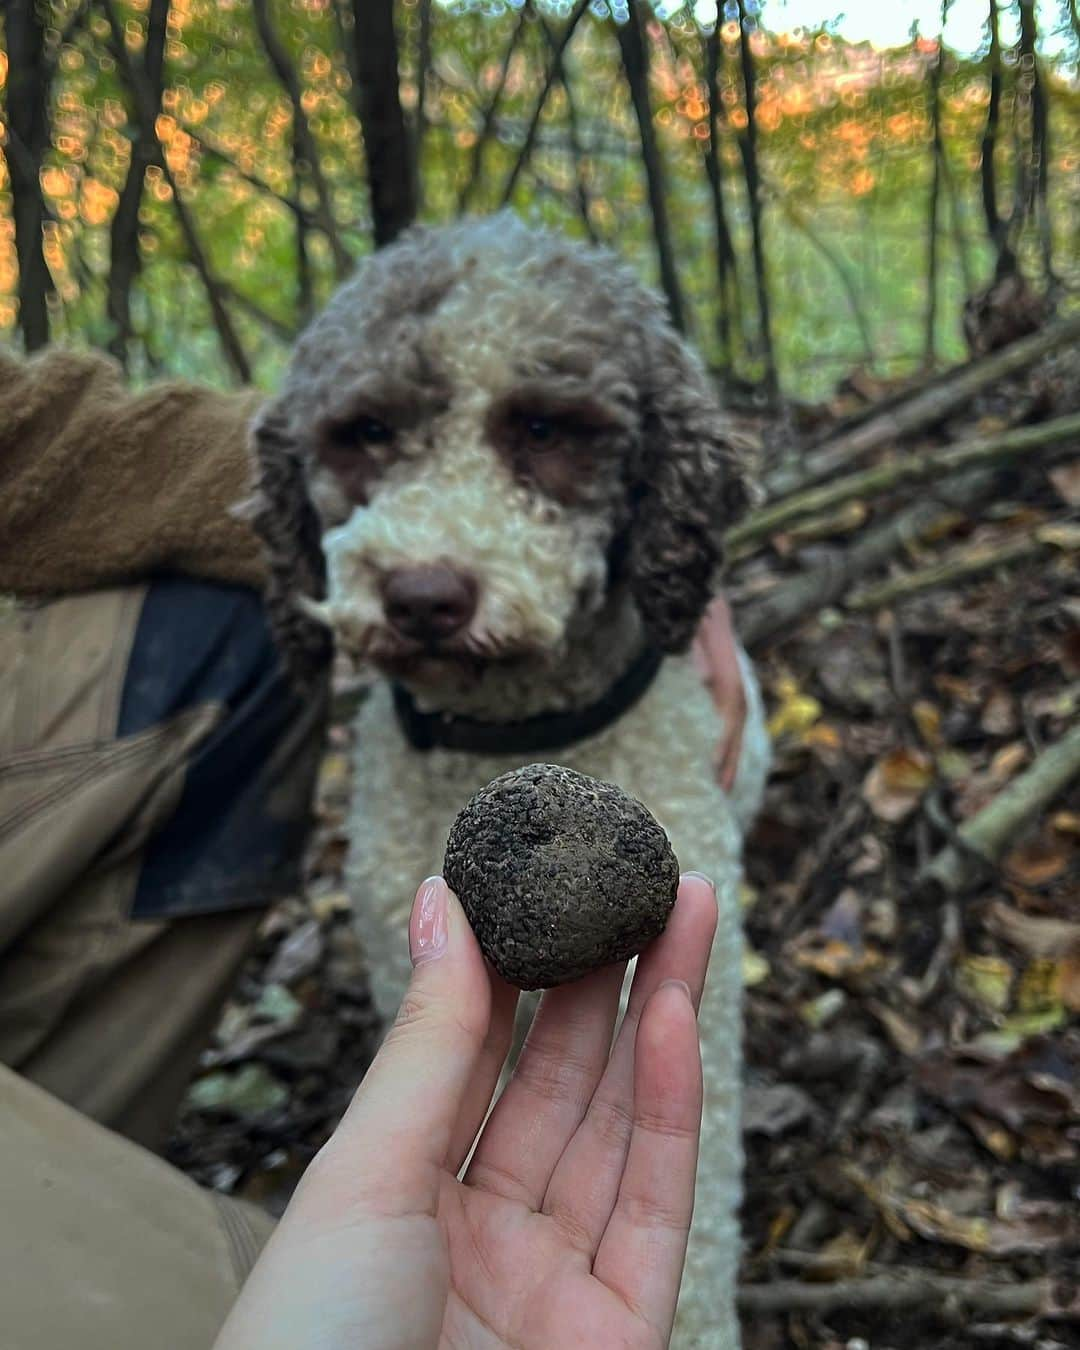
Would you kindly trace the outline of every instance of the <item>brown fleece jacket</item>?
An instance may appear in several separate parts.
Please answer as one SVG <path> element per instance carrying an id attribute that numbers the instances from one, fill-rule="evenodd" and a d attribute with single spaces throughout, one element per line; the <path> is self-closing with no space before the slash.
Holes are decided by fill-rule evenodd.
<path id="1" fill-rule="evenodd" d="M 178 574 L 262 587 L 265 571 L 260 546 L 251 526 L 229 513 L 250 492 L 251 480 L 246 427 L 260 399 L 256 393 L 228 394 L 192 385 L 165 382 L 137 393 L 127 390 L 119 366 L 101 354 L 50 349 L 28 361 L 0 349 L 0 592 L 30 597 L 143 580 L 153 575 Z"/>

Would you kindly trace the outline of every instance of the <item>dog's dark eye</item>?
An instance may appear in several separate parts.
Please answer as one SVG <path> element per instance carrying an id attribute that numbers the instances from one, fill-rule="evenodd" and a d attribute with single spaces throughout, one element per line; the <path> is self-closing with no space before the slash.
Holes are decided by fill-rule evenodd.
<path id="1" fill-rule="evenodd" d="M 362 415 L 332 427 L 331 436 L 334 444 L 343 448 L 371 445 L 388 444 L 394 437 L 393 429 L 377 418 L 367 415 Z"/>
<path id="2" fill-rule="evenodd" d="M 523 421 L 523 428 L 529 444 L 537 448 L 545 448 L 555 441 L 557 430 L 555 423 L 550 419 L 543 417 L 526 417 Z"/>

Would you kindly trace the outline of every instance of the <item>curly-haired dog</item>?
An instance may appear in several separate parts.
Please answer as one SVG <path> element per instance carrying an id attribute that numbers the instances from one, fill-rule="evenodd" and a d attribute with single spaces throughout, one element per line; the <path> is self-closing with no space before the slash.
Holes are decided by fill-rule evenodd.
<path id="1" fill-rule="evenodd" d="M 735 789 L 728 797 L 714 783 L 709 756 L 721 730 L 708 694 L 687 660 L 668 656 L 686 650 L 710 595 L 722 531 L 745 501 L 734 443 L 704 371 L 666 318 L 663 306 L 615 257 L 502 217 L 413 232 L 367 261 L 302 337 L 280 394 L 255 427 L 262 478 L 258 524 L 272 552 L 272 611 L 297 667 L 327 621 L 341 646 L 385 675 L 359 714 L 357 787 L 351 825 L 350 882 L 379 1009 L 394 1012 L 408 976 L 406 929 L 411 895 L 421 877 L 440 868 L 449 825 L 468 796 L 496 774 L 532 759 L 555 761 L 617 783 L 644 801 L 668 830 L 681 863 L 716 879 L 720 913 L 710 976 L 700 1014 L 707 1101 L 695 1219 L 677 1331 L 680 1344 L 731 1348 L 739 1343 L 733 1298 L 738 1248 L 741 941 L 738 896 L 741 835 L 761 795 L 768 754 L 757 687 L 745 665 L 751 712 Z"/>

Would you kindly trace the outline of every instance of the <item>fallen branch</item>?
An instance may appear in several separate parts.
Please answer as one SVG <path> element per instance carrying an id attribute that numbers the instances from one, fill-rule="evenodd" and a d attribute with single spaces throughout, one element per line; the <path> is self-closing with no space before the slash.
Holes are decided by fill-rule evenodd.
<path id="1" fill-rule="evenodd" d="M 778 472 L 769 485 L 773 493 L 786 493 L 818 482 L 871 451 L 935 423 L 992 384 L 1020 372 L 1054 350 L 1080 338 L 1080 314 L 1065 321 L 1048 326 L 960 369 L 952 378 L 934 384 L 821 445 L 819 449 L 805 456 L 796 469 Z"/>
<path id="2" fill-rule="evenodd" d="M 827 606 L 838 602 L 857 580 L 885 565 L 902 547 L 916 540 L 951 508 L 973 506 L 994 492 L 995 474 L 984 470 L 960 476 L 942 485 L 933 498 L 919 501 L 898 515 L 866 531 L 847 548 L 837 552 L 820 565 L 789 580 L 761 598 L 757 597 L 738 610 L 738 630 L 749 650 L 781 633 L 790 633 L 792 626 Z"/>
<path id="3" fill-rule="evenodd" d="M 1010 783 L 985 807 L 957 830 L 961 846 L 949 845 L 935 856 L 919 873 L 917 883 L 920 887 L 936 885 L 947 894 L 957 894 L 978 874 L 980 860 L 993 863 L 1000 859 L 1022 827 L 1060 793 L 1080 772 L 1080 725 L 1076 725 L 1058 742 L 1041 753 L 1028 770 Z"/>
<path id="4" fill-rule="evenodd" d="M 794 519 L 823 512 L 850 500 L 869 495 L 879 495 L 899 487 L 936 480 L 972 467 L 1040 451 L 1065 441 L 1080 440 L 1080 414 L 1073 414 L 1044 423 L 960 442 L 942 451 L 911 454 L 800 492 L 775 502 L 753 513 L 726 534 L 724 543 L 729 549 L 767 536 Z"/>
<path id="5" fill-rule="evenodd" d="M 502 191 L 501 205 L 505 206 L 510 202 L 520 176 L 527 165 L 535 145 L 542 115 L 549 95 L 555 84 L 561 79 L 566 50 L 580 21 L 589 7 L 590 0 L 577 0 L 564 25 L 558 39 L 558 43 L 552 52 L 551 64 L 545 74 L 544 82 L 529 122 L 524 141 Z"/>
<path id="6" fill-rule="evenodd" d="M 1006 542 L 997 548 L 984 546 L 855 592 L 845 603 L 845 608 L 855 611 L 875 610 L 926 591 L 964 581 L 997 568 L 1016 564 L 1044 554 L 1052 547 L 1050 541 L 1036 534 Z"/>
<path id="7" fill-rule="evenodd" d="M 1037 1280 L 1016 1284 L 994 1283 L 911 1271 L 827 1283 L 808 1283 L 801 1281 L 780 1281 L 739 1287 L 738 1304 L 743 1312 L 777 1314 L 804 1311 L 822 1312 L 837 1309 L 932 1309 L 999 1315 L 1044 1315 L 1044 1311 L 1054 1307 L 1050 1280 Z"/>

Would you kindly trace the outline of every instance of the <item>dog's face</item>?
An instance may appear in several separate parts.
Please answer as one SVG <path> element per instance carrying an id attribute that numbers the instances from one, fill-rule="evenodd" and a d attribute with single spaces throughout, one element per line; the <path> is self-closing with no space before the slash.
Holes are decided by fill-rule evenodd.
<path id="1" fill-rule="evenodd" d="M 703 372 L 667 323 L 660 302 L 610 256 L 500 218 L 411 234 L 372 258 L 336 296 L 299 343 L 282 394 L 261 416 L 255 435 L 263 470 L 261 523 L 281 585 L 311 593 L 318 568 L 300 569 L 290 582 L 282 565 L 282 482 L 302 483 L 310 503 L 307 539 L 319 534 L 326 561 L 328 601 L 319 611 L 345 650 L 402 678 L 424 684 L 484 665 L 557 654 L 603 605 L 613 586 L 623 582 L 636 600 L 654 641 L 669 650 L 686 644 L 705 602 L 722 532 L 742 496 L 727 431 Z"/>

